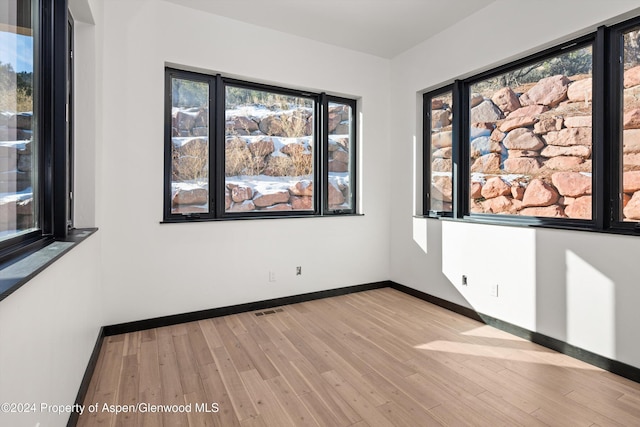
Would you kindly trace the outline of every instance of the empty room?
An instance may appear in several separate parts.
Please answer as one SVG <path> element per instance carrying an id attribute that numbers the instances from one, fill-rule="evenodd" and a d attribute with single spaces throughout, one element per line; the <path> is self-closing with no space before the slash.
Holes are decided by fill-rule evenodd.
<path id="1" fill-rule="evenodd" d="M 456 426 L 461 425 L 640 426 L 640 273 L 640 2 L 636 0 L 463 0 L 452 2 L 429 0 L 4 0 L 0 6 L 0 426 L 25 427 L 91 426 Z"/>

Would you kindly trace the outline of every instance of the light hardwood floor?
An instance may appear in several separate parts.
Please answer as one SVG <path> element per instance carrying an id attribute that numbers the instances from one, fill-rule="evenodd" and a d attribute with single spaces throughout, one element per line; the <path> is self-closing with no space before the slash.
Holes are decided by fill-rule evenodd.
<path id="1" fill-rule="evenodd" d="M 640 426 L 640 384 L 628 380 L 391 289 L 387 288 L 279 307 L 280 311 L 258 316 L 252 312 L 110 337 L 105 340 L 84 405 L 98 404 L 100 410 L 80 416 L 78 426 L 198 426 L 248 427 L 319 426 L 513 426 L 517 425 L 582 426 Z M 133 412 L 116 414 L 102 411 L 104 404 L 184 405 L 185 412 Z"/>

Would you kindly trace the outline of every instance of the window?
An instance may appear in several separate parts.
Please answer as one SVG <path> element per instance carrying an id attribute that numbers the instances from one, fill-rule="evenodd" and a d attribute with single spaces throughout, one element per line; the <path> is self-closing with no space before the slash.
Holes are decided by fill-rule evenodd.
<path id="1" fill-rule="evenodd" d="M 261 216 L 324 215 L 355 212 L 355 100 L 340 98 L 259 84 L 166 68 L 165 176 L 165 222 Z"/>
<path id="2" fill-rule="evenodd" d="M 588 45 L 572 50 L 565 50 L 546 58 L 469 83 L 469 112 L 470 122 L 468 142 L 470 194 L 470 213 L 517 215 L 539 217 L 564 217 L 590 220 L 592 216 L 592 46 Z"/>
<path id="3" fill-rule="evenodd" d="M 7 260 L 32 243 L 47 237 L 66 238 L 68 223 L 68 148 L 67 107 L 68 74 L 67 53 L 70 47 L 67 38 L 70 23 L 65 2 L 25 0 L 7 0 L 0 7 L 0 79 L 0 259 Z"/>
<path id="4" fill-rule="evenodd" d="M 442 92 L 435 93 L 425 97 L 424 108 L 426 112 L 425 129 L 425 137 L 429 139 L 425 152 L 427 156 L 425 160 L 425 176 L 429 177 L 424 188 L 428 189 L 426 202 L 427 209 L 435 214 L 450 215 L 452 210 L 453 184 L 453 145 L 452 118 L 453 94 L 451 89 L 447 88 Z"/>
<path id="5" fill-rule="evenodd" d="M 632 28 L 623 30 L 621 37 L 623 52 L 621 56 L 623 60 L 621 65 L 622 81 L 620 88 L 622 103 L 621 109 L 622 117 L 622 141 L 621 148 L 617 153 L 616 159 L 620 162 L 621 182 L 616 193 L 618 195 L 616 220 L 639 223 L 640 219 L 640 26 L 636 25 Z"/>
<path id="6" fill-rule="evenodd" d="M 545 226 L 635 234 L 640 232 L 640 77 L 640 18 L 608 28 L 603 26 L 595 33 L 424 94 L 424 211 L 426 215 L 495 223 Z"/>

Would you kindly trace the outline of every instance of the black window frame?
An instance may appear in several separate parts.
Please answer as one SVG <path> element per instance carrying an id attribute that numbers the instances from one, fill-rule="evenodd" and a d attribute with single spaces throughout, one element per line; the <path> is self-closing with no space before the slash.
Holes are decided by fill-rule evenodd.
<path id="1" fill-rule="evenodd" d="M 423 94 L 423 209 L 422 216 L 501 225 L 529 226 L 623 234 L 640 235 L 640 222 L 622 222 L 619 218 L 621 204 L 617 201 L 622 175 L 620 160 L 622 145 L 622 78 L 623 68 L 619 59 L 622 53 L 623 33 L 632 28 L 640 27 L 640 17 L 609 27 L 601 26 L 595 31 L 578 38 L 565 42 L 500 66 L 428 91 Z M 593 85 L 592 110 L 592 216 L 590 220 L 566 218 L 538 217 L 470 212 L 469 202 L 471 178 L 469 171 L 470 165 L 469 151 L 470 113 L 469 103 L 470 87 L 475 83 L 560 54 L 564 51 L 577 49 L 592 45 L 592 71 Z M 430 121 L 427 117 L 427 108 L 431 98 L 449 90 L 453 90 L 453 178 L 454 182 L 453 201 L 453 211 L 451 215 L 429 210 L 430 184 Z"/>
<path id="2" fill-rule="evenodd" d="M 431 116 L 432 106 L 432 100 L 446 93 L 451 92 L 453 99 L 456 86 L 454 82 L 450 84 L 424 94 L 423 97 L 423 110 L 424 114 L 423 123 L 423 135 L 424 139 L 423 160 L 423 208 L 427 216 L 432 217 L 453 217 L 455 209 L 453 203 L 456 199 L 453 195 L 456 190 L 456 185 L 458 180 L 455 173 L 455 167 L 458 163 L 455 161 L 457 157 L 453 151 L 459 147 L 452 146 L 452 204 L 452 210 L 436 210 L 431 208 L 431 195 L 432 165 L 433 160 L 431 147 L 432 131 L 432 120 Z M 452 140 L 455 140 L 454 132 L 457 132 L 457 126 L 452 126 Z M 457 115 L 453 113 L 452 124 L 457 119 Z"/>
<path id="3" fill-rule="evenodd" d="M 164 176 L 163 219 L 160 223 L 176 223 L 244 219 L 307 217 L 346 215 L 357 215 L 357 173 L 357 134 L 356 129 L 357 103 L 355 99 L 340 97 L 327 94 L 247 81 L 235 78 L 196 72 L 170 66 L 165 66 L 164 149 Z M 225 131 L 225 94 L 228 86 L 251 90 L 264 91 L 277 94 L 305 98 L 313 101 L 314 116 L 313 182 L 313 210 L 229 212 L 225 210 Z M 172 213 L 171 207 L 172 185 L 171 175 L 172 161 L 172 133 L 171 129 L 172 97 L 172 78 L 209 82 L 209 88 L 209 208 L 207 213 L 191 214 L 182 214 Z M 349 105 L 352 113 L 350 164 L 351 209 L 328 209 L 328 106 L 331 101 Z"/>
<path id="4" fill-rule="evenodd" d="M 323 190 L 322 205 L 322 213 L 327 214 L 355 214 L 357 211 L 356 202 L 357 204 L 357 155 L 356 157 L 357 149 L 357 101 L 353 99 L 323 94 L 324 95 L 321 99 L 323 117 L 329 117 L 329 104 L 334 103 L 347 105 L 351 108 L 350 147 L 349 157 L 350 157 L 349 170 L 351 198 L 351 208 L 331 209 L 329 206 L 328 194 L 329 176 L 329 140 L 328 119 L 322 121 L 322 170 L 327 172 L 322 174 L 322 186 Z"/>
<path id="5" fill-rule="evenodd" d="M 33 121 L 37 123 L 34 134 L 37 160 L 36 167 L 36 182 L 37 190 L 34 195 L 36 230 L 0 241 L 0 268 L 27 254 L 35 251 L 56 240 L 66 240 L 69 233 L 69 190 L 71 185 L 69 173 L 70 157 L 69 133 L 71 107 L 69 103 L 67 82 L 69 70 L 68 53 L 71 49 L 69 35 L 71 21 L 67 0 L 32 0 L 31 5 L 32 20 L 35 18 L 34 39 L 34 92 L 39 96 L 33 110 Z"/>

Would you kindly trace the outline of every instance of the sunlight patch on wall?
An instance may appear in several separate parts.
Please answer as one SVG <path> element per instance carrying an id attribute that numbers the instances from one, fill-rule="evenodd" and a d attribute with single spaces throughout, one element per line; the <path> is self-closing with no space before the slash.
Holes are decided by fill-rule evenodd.
<path id="1" fill-rule="evenodd" d="M 413 218 L 413 239 L 416 244 L 420 247 L 425 254 L 429 253 L 428 252 L 427 247 L 427 221 L 422 218 Z"/>
<path id="2" fill-rule="evenodd" d="M 587 348 L 601 355 L 611 358 L 615 358 L 615 328 L 615 286 L 614 282 L 586 261 L 571 251 L 566 251 L 566 260 L 567 342 L 578 347 Z"/>

